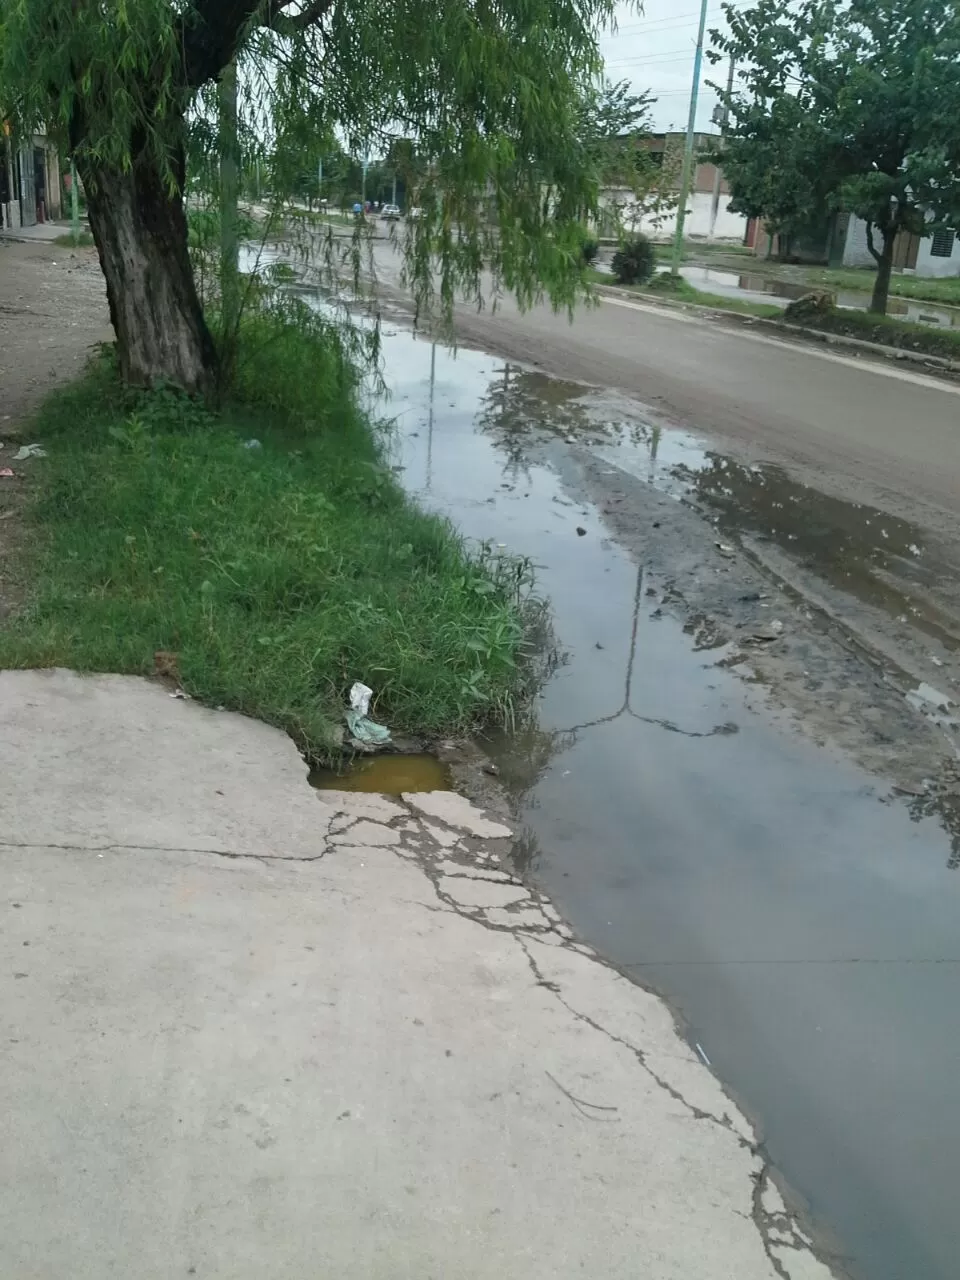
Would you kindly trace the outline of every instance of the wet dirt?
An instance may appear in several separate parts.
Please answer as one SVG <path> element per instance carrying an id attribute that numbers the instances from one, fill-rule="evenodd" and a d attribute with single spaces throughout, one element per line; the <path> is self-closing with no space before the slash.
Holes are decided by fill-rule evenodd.
<path id="1" fill-rule="evenodd" d="M 486 745 L 516 805 L 518 866 L 549 892 L 584 939 L 625 972 L 665 994 L 726 1084 L 755 1117 L 765 1149 L 850 1272 L 876 1280 L 947 1280 L 960 1245 L 952 1189 L 960 1169 L 960 1119 L 952 1064 L 960 1051 L 960 1016 L 954 994 L 960 952 L 957 806 L 960 787 L 951 723 L 956 677 L 950 553 L 912 526 L 806 489 L 775 469 L 743 467 L 636 404 L 466 350 L 455 356 L 389 324 L 384 332 L 386 447 L 406 486 L 424 505 L 449 514 L 465 533 L 531 558 L 552 608 L 558 647 L 556 669 L 529 724 Z M 925 683 L 942 693 L 945 703 L 916 697 Z"/>
<path id="2" fill-rule="evenodd" d="M 409 793 L 452 789 L 453 783 L 449 767 L 431 754 L 398 754 L 388 753 L 352 761 L 341 771 L 330 769 L 313 770 L 309 776 L 310 785 L 322 790 L 353 791 L 397 795 Z"/>

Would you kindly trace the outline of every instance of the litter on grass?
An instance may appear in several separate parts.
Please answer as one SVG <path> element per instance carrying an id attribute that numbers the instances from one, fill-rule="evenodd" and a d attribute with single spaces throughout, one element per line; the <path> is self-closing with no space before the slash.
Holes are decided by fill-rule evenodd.
<path id="1" fill-rule="evenodd" d="M 368 747 L 378 747 L 390 743 L 391 737 L 389 729 L 370 720 L 368 714 L 373 691 L 361 682 L 355 682 L 350 691 L 350 705 L 345 714 L 347 725 L 352 737 L 357 744 Z"/>
<path id="2" fill-rule="evenodd" d="M 13 457 L 13 461 L 23 461 L 32 458 L 41 458 L 46 456 L 46 450 L 37 443 L 22 446 Z"/>

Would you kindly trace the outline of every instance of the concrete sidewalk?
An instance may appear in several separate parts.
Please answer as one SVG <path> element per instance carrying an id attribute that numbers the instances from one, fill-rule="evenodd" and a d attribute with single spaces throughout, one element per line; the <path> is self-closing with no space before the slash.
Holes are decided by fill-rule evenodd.
<path id="1" fill-rule="evenodd" d="M 0 1073 L 0 1274 L 21 1280 L 345 1278 L 371 1280 L 552 1280 L 579 1277 L 667 1280 L 827 1280 L 767 1176 L 748 1123 L 679 1035 L 663 1003 L 615 974 L 576 944 L 551 907 L 500 868 L 510 832 L 450 793 L 393 799 L 310 790 L 304 764 L 285 735 L 256 722 L 173 699 L 161 686 L 131 678 L 0 672 L 0 827 L 3 1069 Z"/>

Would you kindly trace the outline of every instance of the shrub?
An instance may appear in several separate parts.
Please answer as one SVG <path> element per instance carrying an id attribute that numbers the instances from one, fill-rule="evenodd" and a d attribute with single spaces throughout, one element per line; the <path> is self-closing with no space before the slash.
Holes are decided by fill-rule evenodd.
<path id="1" fill-rule="evenodd" d="M 655 269 L 655 252 L 653 246 L 644 234 L 638 233 L 623 241 L 613 257 L 612 264 L 613 272 L 619 283 L 628 285 L 644 283 L 650 279 Z"/>
<path id="2" fill-rule="evenodd" d="M 588 266 L 592 265 L 598 255 L 599 249 L 599 242 L 594 236 L 586 235 L 583 240 L 581 247 L 581 253 L 584 264 Z"/>

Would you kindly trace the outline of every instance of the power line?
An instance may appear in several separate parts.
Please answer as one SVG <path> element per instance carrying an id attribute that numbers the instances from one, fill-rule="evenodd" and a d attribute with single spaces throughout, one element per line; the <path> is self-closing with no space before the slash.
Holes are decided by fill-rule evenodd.
<path id="1" fill-rule="evenodd" d="M 682 14 L 671 15 L 665 18 L 644 20 L 619 26 L 614 30 L 608 33 L 610 37 L 614 38 L 622 33 L 641 31 L 657 31 L 668 30 L 674 27 L 686 25 L 688 21 L 699 18 L 700 10 L 696 9 Z M 757 0 L 732 0 L 732 7 L 736 9 L 748 7 L 755 4 Z M 709 6 L 708 15 L 722 14 L 724 9 L 722 4 Z"/>

